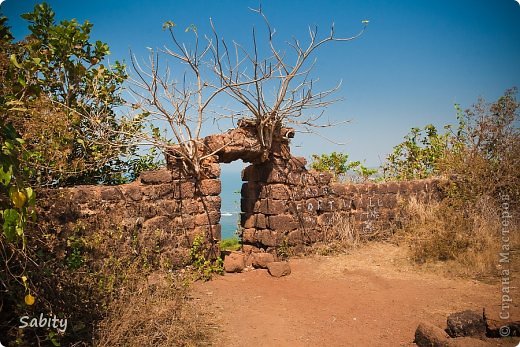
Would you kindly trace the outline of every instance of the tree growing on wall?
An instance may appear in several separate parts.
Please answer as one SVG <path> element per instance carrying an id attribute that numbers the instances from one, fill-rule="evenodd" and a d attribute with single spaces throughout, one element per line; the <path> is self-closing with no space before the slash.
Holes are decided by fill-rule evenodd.
<path id="1" fill-rule="evenodd" d="M 319 124 L 322 113 L 310 114 L 305 111 L 312 109 L 321 109 L 335 101 L 328 98 L 339 88 L 339 86 L 326 90 L 315 90 L 316 79 L 310 76 L 317 59 L 311 59 L 321 47 L 333 42 L 345 42 L 354 40 L 364 33 L 369 20 L 362 20 L 363 27 L 356 35 L 349 37 L 340 37 L 336 35 L 334 25 L 332 25 L 328 34 L 321 39 L 318 35 L 318 27 L 309 27 L 309 36 L 307 44 L 295 38 L 286 44 L 285 49 L 278 47 L 275 41 L 276 30 L 272 27 L 263 11 L 259 9 L 254 11 L 260 15 L 264 21 L 267 34 L 268 51 L 265 55 L 261 55 L 255 28 L 252 32 L 252 46 L 250 50 L 236 43 L 231 46 L 224 39 L 220 39 L 212 23 L 214 39 L 211 46 L 214 64 L 213 69 L 228 94 L 247 109 L 243 116 L 256 127 L 258 138 L 264 152 L 263 159 L 268 159 L 273 145 L 273 140 L 279 133 L 283 126 L 292 126 L 301 127 L 312 132 L 316 128 L 334 126 L 329 123 Z M 269 97 L 268 93 L 274 96 Z"/>
<path id="2" fill-rule="evenodd" d="M 184 44 L 179 38 L 180 34 L 176 24 L 170 20 L 162 26 L 169 34 L 174 47 L 152 52 L 146 66 L 132 56 L 132 64 L 134 73 L 132 90 L 136 99 L 132 106 L 136 110 L 132 120 L 149 122 L 153 132 L 140 134 L 143 141 L 171 150 L 170 144 L 175 144 L 174 154 L 184 160 L 195 175 L 199 175 L 205 158 L 216 153 L 218 148 L 205 149 L 201 136 L 201 130 L 216 102 L 242 105 L 243 110 L 225 110 L 226 114 L 215 116 L 242 120 L 255 128 L 262 153 L 261 162 L 269 159 L 272 153 L 274 139 L 281 136 L 281 129 L 285 126 L 300 126 L 309 132 L 318 127 L 332 126 L 333 124 L 319 124 L 322 111 L 315 115 L 307 113 L 308 109 L 321 109 L 334 101 L 329 98 L 338 87 L 322 91 L 315 91 L 316 80 L 310 75 L 316 60 L 311 59 L 318 49 L 329 43 L 351 41 L 363 34 L 369 21 L 363 21 L 361 32 L 351 37 L 337 37 L 333 24 L 326 37 L 318 38 L 318 28 L 309 28 L 309 38 L 306 44 L 297 39 L 287 44 L 288 52 L 278 48 L 275 42 L 275 32 L 261 9 L 255 11 L 264 20 L 268 52 L 261 53 L 257 31 L 253 28 L 250 49 L 235 42 L 231 43 L 220 37 L 211 19 L 212 34 L 201 39 L 197 26 L 191 25 L 183 31 L 193 34 L 192 46 Z M 169 57 L 183 70 L 175 71 L 167 62 Z M 168 129 L 164 137 L 157 124 L 162 124 Z"/>

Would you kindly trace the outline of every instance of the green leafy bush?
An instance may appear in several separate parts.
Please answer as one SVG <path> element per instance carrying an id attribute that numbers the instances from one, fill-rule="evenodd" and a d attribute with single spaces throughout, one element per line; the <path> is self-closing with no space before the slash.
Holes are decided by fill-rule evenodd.
<path id="1" fill-rule="evenodd" d="M 506 200 L 509 213 L 515 218 L 506 222 L 511 225 L 509 242 L 512 249 L 520 247 L 518 224 L 520 189 L 520 132 L 518 127 L 520 103 L 516 100 L 517 89 L 509 89 L 495 102 L 487 103 L 482 99 L 464 112 L 457 104 L 458 127 L 446 126 L 447 132 L 441 136 L 429 126 L 425 136 L 418 140 L 420 132 L 412 129 L 412 136 L 407 136 L 405 141 L 388 157 L 387 171 L 392 179 L 424 178 L 433 175 L 441 175 L 449 179 L 450 184 L 445 188 L 445 198 L 439 203 L 427 205 L 414 201 L 404 202 L 403 234 L 411 250 L 413 259 L 420 263 L 431 261 L 443 261 L 454 262 L 451 269 L 473 276 L 497 275 L 497 257 L 500 252 L 502 233 L 501 226 L 504 222 L 501 211 Z"/>
<path id="2" fill-rule="evenodd" d="M 349 162 L 349 156 L 347 153 L 333 152 L 330 154 L 312 155 L 312 161 L 310 165 L 311 168 L 317 171 L 327 172 L 331 172 L 335 181 L 343 179 L 347 179 L 347 173 L 351 172 L 357 174 L 365 181 L 371 176 L 377 172 L 377 170 L 367 168 L 358 161 L 353 161 Z"/>
<path id="3" fill-rule="evenodd" d="M 223 251 L 236 251 L 240 249 L 241 248 L 241 244 L 239 239 L 237 238 L 239 237 L 232 237 L 230 238 L 221 240 L 220 243 L 220 250 Z"/>
<path id="4" fill-rule="evenodd" d="M 223 260 L 219 257 L 215 259 L 209 259 L 208 254 L 208 247 L 204 241 L 204 237 L 198 234 L 194 239 L 193 244 L 190 250 L 191 265 L 192 265 L 201 280 L 208 281 L 216 274 L 220 275 L 223 274 Z"/>
<path id="5" fill-rule="evenodd" d="M 419 179 L 428 177 L 439 173 L 439 160 L 444 156 L 448 146 L 449 133 L 440 135 L 436 127 L 430 124 L 422 128 L 412 128 L 409 134 L 405 135 L 405 141 L 395 147 L 393 151 L 387 158 L 386 162 L 383 167 L 383 174 L 386 180 L 398 180 Z"/>
<path id="6" fill-rule="evenodd" d="M 30 178 L 32 185 L 59 186 L 100 183 L 116 184 L 128 181 L 127 173 L 132 170 L 132 159 L 138 155 L 133 136 L 143 126 L 137 121 L 128 122 L 116 116 L 115 110 L 124 103 L 121 93 L 126 77 L 125 66 L 117 61 L 111 67 L 103 62 L 110 53 L 107 43 L 91 40 L 92 24 L 87 21 L 81 24 L 74 19 L 56 23 L 55 14 L 47 3 L 35 5 L 33 12 L 21 15 L 29 24 L 29 35 L 22 41 L 14 42 L 4 19 L 0 24 L 0 32 L 5 38 L 0 45 L 1 94 L 2 120 L 4 124 L 11 124 L 21 135 L 23 151 L 19 158 L 24 167 L 32 168 Z"/>

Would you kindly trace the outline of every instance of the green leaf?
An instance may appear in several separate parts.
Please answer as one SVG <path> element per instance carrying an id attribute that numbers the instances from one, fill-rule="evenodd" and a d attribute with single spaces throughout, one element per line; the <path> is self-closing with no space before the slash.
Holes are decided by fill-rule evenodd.
<path id="1" fill-rule="evenodd" d="M 172 21 L 171 20 L 164 22 L 162 26 L 163 31 L 164 30 L 175 27 L 176 24 Z"/>
<path id="2" fill-rule="evenodd" d="M 11 182 L 12 176 L 12 166 L 9 166 L 9 169 L 6 171 L 5 172 L 3 166 L 0 166 L 0 184 L 4 185 L 2 186 L 6 186 Z"/>
<path id="3" fill-rule="evenodd" d="M 31 187 L 27 187 L 26 189 L 25 187 L 25 191 L 27 198 L 27 204 L 31 206 L 35 204 L 35 195 L 34 191 Z"/>
<path id="4" fill-rule="evenodd" d="M 16 54 L 15 56 L 15 54 L 11 54 L 10 59 L 11 63 L 16 67 L 20 69 L 23 67 L 17 62 Z"/>
<path id="5" fill-rule="evenodd" d="M 17 234 L 20 227 L 18 223 L 20 215 L 15 209 L 5 209 L 2 214 L 4 221 L 3 226 L 3 231 L 6 237 L 10 241 L 15 240 Z M 22 232 L 23 234 L 23 229 Z"/>
<path id="6" fill-rule="evenodd" d="M 197 28 L 194 24 L 190 24 L 185 30 L 185 32 L 187 32 L 192 31 L 196 33 L 197 32 Z"/>

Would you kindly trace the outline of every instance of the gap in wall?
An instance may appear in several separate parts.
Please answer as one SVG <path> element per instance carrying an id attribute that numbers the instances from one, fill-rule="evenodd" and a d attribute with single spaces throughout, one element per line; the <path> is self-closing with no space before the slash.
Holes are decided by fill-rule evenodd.
<path id="1" fill-rule="evenodd" d="M 222 229 L 221 240 L 237 237 L 237 229 L 239 228 L 240 220 L 240 201 L 241 197 L 240 193 L 242 185 L 241 173 L 243 168 L 246 164 L 239 160 L 228 164 L 221 163 L 221 183 L 222 187 L 220 196 L 221 198 L 221 217 L 220 222 Z"/>

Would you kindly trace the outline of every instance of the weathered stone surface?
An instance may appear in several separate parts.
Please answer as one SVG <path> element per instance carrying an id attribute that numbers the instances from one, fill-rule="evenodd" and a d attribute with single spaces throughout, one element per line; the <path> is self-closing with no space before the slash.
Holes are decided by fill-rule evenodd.
<path id="1" fill-rule="evenodd" d="M 263 229 L 267 228 L 267 221 L 268 221 L 266 216 L 262 214 L 256 214 L 255 227 L 261 229 Z"/>
<path id="2" fill-rule="evenodd" d="M 295 246 L 299 244 L 303 244 L 304 243 L 304 239 L 303 234 L 301 230 L 294 230 L 290 232 L 289 232 L 287 236 L 287 241 L 289 246 Z"/>
<path id="3" fill-rule="evenodd" d="M 238 127 L 230 130 L 222 134 L 213 135 L 209 136 L 204 139 L 204 148 L 211 152 L 215 151 L 218 157 L 218 161 L 224 163 L 229 163 L 236 160 L 241 159 L 246 162 L 252 162 L 259 161 L 263 154 L 262 149 L 257 136 L 255 136 L 256 132 L 255 126 L 243 122 L 238 124 Z"/>
<path id="4" fill-rule="evenodd" d="M 241 217 L 241 226 L 244 228 L 254 228 L 256 224 L 256 215 L 254 214 L 242 214 Z"/>
<path id="5" fill-rule="evenodd" d="M 203 225 L 195 226 L 193 230 L 196 235 L 202 235 L 207 237 L 208 238 L 213 238 L 213 240 L 220 240 L 221 238 L 221 227 L 220 223 L 215 225 Z"/>
<path id="6" fill-rule="evenodd" d="M 82 188 L 83 187 L 78 187 L 78 189 L 74 191 L 73 190 L 71 196 L 72 194 L 71 200 L 78 204 L 82 204 L 87 203 L 92 200 L 95 200 L 95 195 L 93 191 L 94 190 L 89 190 L 88 187 Z"/>
<path id="7" fill-rule="evenodd" d="M 288 181 L 288 172 L 279 167 L 273 167 L 266 173 L 268 174 L 263 173 L 265 174 L 260 178 L 264 178 L 266 174 L 265 182 L 270 183 L 287 183 Z"/>
<path id="8" fill-rule="evenodd" d="M 291 169 L 295 170 L 296 169 L 304 169 L 307 163 L 307 161 L 305 157 L 293 157 L 289 160 L 289 164 L 291 168 Z"/>
<path id="9" fill-rule="evenodd" d="M 241 223 L 242 227 L 247 228 L 254 228 L 263 229 L 267 228 L 267 217 L 264 215 L 259 213 L 255 214 L 250 214 L 246 213 L 241 215 Z"/>
<path id="10" fill-rule="evenodd" d="M 315 213 L 317 212 L 319 207 L 317 199 L 311 198 L 313 199 L 308 199 L 304 204 L 304 211 L 308 213 Z"/>
<path id="11" fill-rule="evenodd" d="M 248 229 L 243 229 L 242 232 L 242 238 L 243 242 L 253 244 L 258 241 L 256 235 L 256 229 L 252 228 Z"/>
<path id="12" fill-rule="evenodd" d="M 124 190 L 124 194 L 134 201 L 138 201 L 142 199 L 143 195 L 143 193 L 139 186 L 135 185 L 128 185 Z"/>
<path id="13" fill-rule="evenodd" d="M 400 185 L 398 183 L 394 182 L 388 182 L 386 186 L 386 192 L 391 193 L 398 193 L 400 190 Z"/>
<path id="14" fill-rule="evenodd" d="M 334 221 L 332 213 L 323 213 L 317 217 L 317 221 L 318 225 L 323 226 L 325 226 L 332 225 Z"/>
<path id="15" fill-rule="evenodd" d="M 251 253 L 251 265 L 256 268 L 261 268 L 266 269 L 269 263 L 274 262 L 275 258 L 273 254 L 269 253 L 261 252 L 257 252 L 259 253 Z"/>
<path id="16" fill-rule="evenodd" d="M 327 212 L 331 212 L 336 211 L 340 209 L 340 200 L 336 200 L 332 198 L 323 198 L 318 200 L 318 210 L 320 211 Z"/>
<path id="17" fill-rule="evenodd" d="M 287 186 L 283 184 L 271 184 L 262 187 L 259 197 L 262 199 L 267 198 L 278 200 L 288 200 L 290 196 L 289 195 L 289 191 Z"/>
<path id="18" fill-rule="evenodd" d="M 331 193 L 336 195 L 339 196 L 345 195 L 347 192 L 347 187 L 345 184 L 339 183 L 331 183 L 330 187 L 331 191 Z"/>
<path id="19" fill-rule="evenodd" d="M 280 214 L 285 213 L 288 207 L 286 201 L 267 199 L 263 199 L 255 203 L 253 211 L 259 213 L 270 215 L 276 215 Z"/>
<path id="20" fill-rule="evenodd" d="M 143 225 L 143 229 L 144 231 L 148 230 L 151 231 L 162 230 L 167 232 L 171 230 L 171 222 L 170 218 L 163 216 L 158 216 L 144 221 Z"/>
<path id="21" fill-rule="evenodd" d="M 185 198 L 187 199 L 182 199 L 174 200 L 177 204 L 179 213 L 185 214 L 189 214 L 191 215 L 199 213 L 203 213 L 206 211 L 210 211 L 210 209 L 205 209 L 200 206 L 196 199 L 191 198 L 193 199 Z"/>
<path id="22" fill-rule="evenodd" d="M 289 263 L 285 261 L 281 261 L 283 262 L 272 262 L 267 264 L 267 268 L 270 275 L 274 277 L 282 277 L 291 274 L 291 269 Z"/>
<path id="23" fill-rule="evenodd" d="M 213 211 L 220 211 L 221 209 L 221 200 L 220 196 L 206 196 L 198 199 L 198 212 Z"/>
<path id="24" fill-rule="evenodd" d="M 316 178 L 318 184 L 321 185 L 326 185 L 330 183 L 332 179 L 333 176 L 332 173 L 328 172 L 319 172 L 312 170 L 308 172 Z"/>
<path id="25" fill-rule="evenodd" d="M 279 243 L 279 234 L 275 231 L 273 231 L 268 229 L 265 229 L 261 230 L 257 230 L 256 234 L 255 235 L 257 240 L 264 245 L 270 247 L 274 247 L 278 245 Z"/>
<path id="26" fill-rule="evenodd" d="M 187 181 L 181 180 L 175 180 L 170 184 L 172 191 L 173 198 L 183 200 L 190 199 L 194 197 L 195 195 L 195 182 L 191 180 Z"/>
<path id="27" fill-rule="evenodd" d="M 225 272 L 230 273 L 234 273 L 243 271 L 245 267 L 245 257 L 244 253 L 240 252 L 232 252 L 224 257 L 224 268 Z"/>
<path id="28" fill-rule="evenodd" d="M 123 195 L 120 189 L 116 187 L 103 187 L 101 190 L 101 199 L 111 201 L 123 200 Z"/>
<path id="29" fill-rule="evenodd" d="M 242 197 L 246 197 L 249 199 L 257 200 L 260 196 L 260 192 L 265 185 L 261 183 L 248 181 L 250 182 L 243 183 L 241 189 L 241 195 Z"/>
<path id="30" fill-rule="evenodd" d="M 304 198 L 316 198 L 320 196 L 320 190 L 318 186 L 306 186 L 308 187 L 304 188 Z"/>
<path id="31" fill-rule="evenodd" d="M 205 179 L 200 182 L 199 188 L 200 192 L 204 195 L 219 195 L 221 192 L 221 183 L 219 179 Z"/>
<path id="32" fill-rule="evenodd" d="M 259 180 L 259 174 L 256 166 L 252 165 L 248 166 L 242 170 L 241 177 L 242 177 L 242 181 L 254 182 Z"/>
<path id="33" fill-rule="evenodd" d="M 143 218 L 144 217 L 145 219 L 149 219 L 156 216 L 157 212 L 156 205 L 154 204 L 147 203 L 143 203 L 139 205 L 139 212 Z"/>
<path id="34" fill-rule="evenodd" d="M 144 184 L 159 184 L 168 183 L 172 182 L 172 175 L 169 169 L 162 169 L 161 170 L 149 171 L 142 172 L 139 177 L 140 177 L 140 181 Z"/>
<path id="35" fill-rule="evenodd" d="M 152 185 L 142 186 L 142 191 L 144 196 L 148 200 L 156 200 L 164 198 L 174 198 L 174 189 L 171 184 L 163 184 L 161 185 Z"/>
<path id="36" fill-rule="evenodd" d="M 216 211 L 212 210 L 214 211 L 209 211 L 206 213 L 202 213 L 195 216 L 195 225 L 197 226 L 211 224 L 218 224 L 220 220 L 221 216 L 220 211 Z"/>
<path id="37" fill-rule="evenodd" d="M 299 224 L 297 220 L 292 216 L 287 214 L 282 214 L 284 215 L 277 215 L 269 216 L 268 219 L 269 223 L 269 228 L 273 230 L 286 231 L 290 231 L 295 229 L 298 228 Z"/>
<path id="38" fill-rule="evenodd" d="M 193 229 L 195 226 L 194 216 L 181 214 L 180 216 L 177 216 L 173 218 L 173 228 L 179 229 L 180 230 Z"/>
<path id="39" fill-rule="evenodd" d="M 475 311 L 468 310 L 460 312 L 454 313 L 449 315 L 447 319 L 447 330 L 448 334 L 452 337 L 477 336 L 485 336 L 486 332 L 486 324 L 484 320 L 483 314 Z"/>
<path id="40" fill-rule="evenodd" d="M 242 198 L 240 202 L 241 204 L 241 211 L 244 213 L 248 214 L 252 214 L 255 210 L 255 208 L 256 200 L 250 199 L 245 198 L 247 199 Z"/>
<path id="41" fill-rule="evenodd" d="M 414 342 L 417 346 L 422 347 L 444 347 L 448 346 L 448 342 L 449 336 L 440 328 L 429 323 L 425 322 L 421 322 L 418 326 L 415 332 L 415 337 Z"/>
<path id="42" fill-rule="evenodd" d="M 211 178 L 215 179 L 220 177 L 221 171 L 220 164 L 216 163 L 210 163 L 203 166 L 203 176 L 206 178 Z"/>

